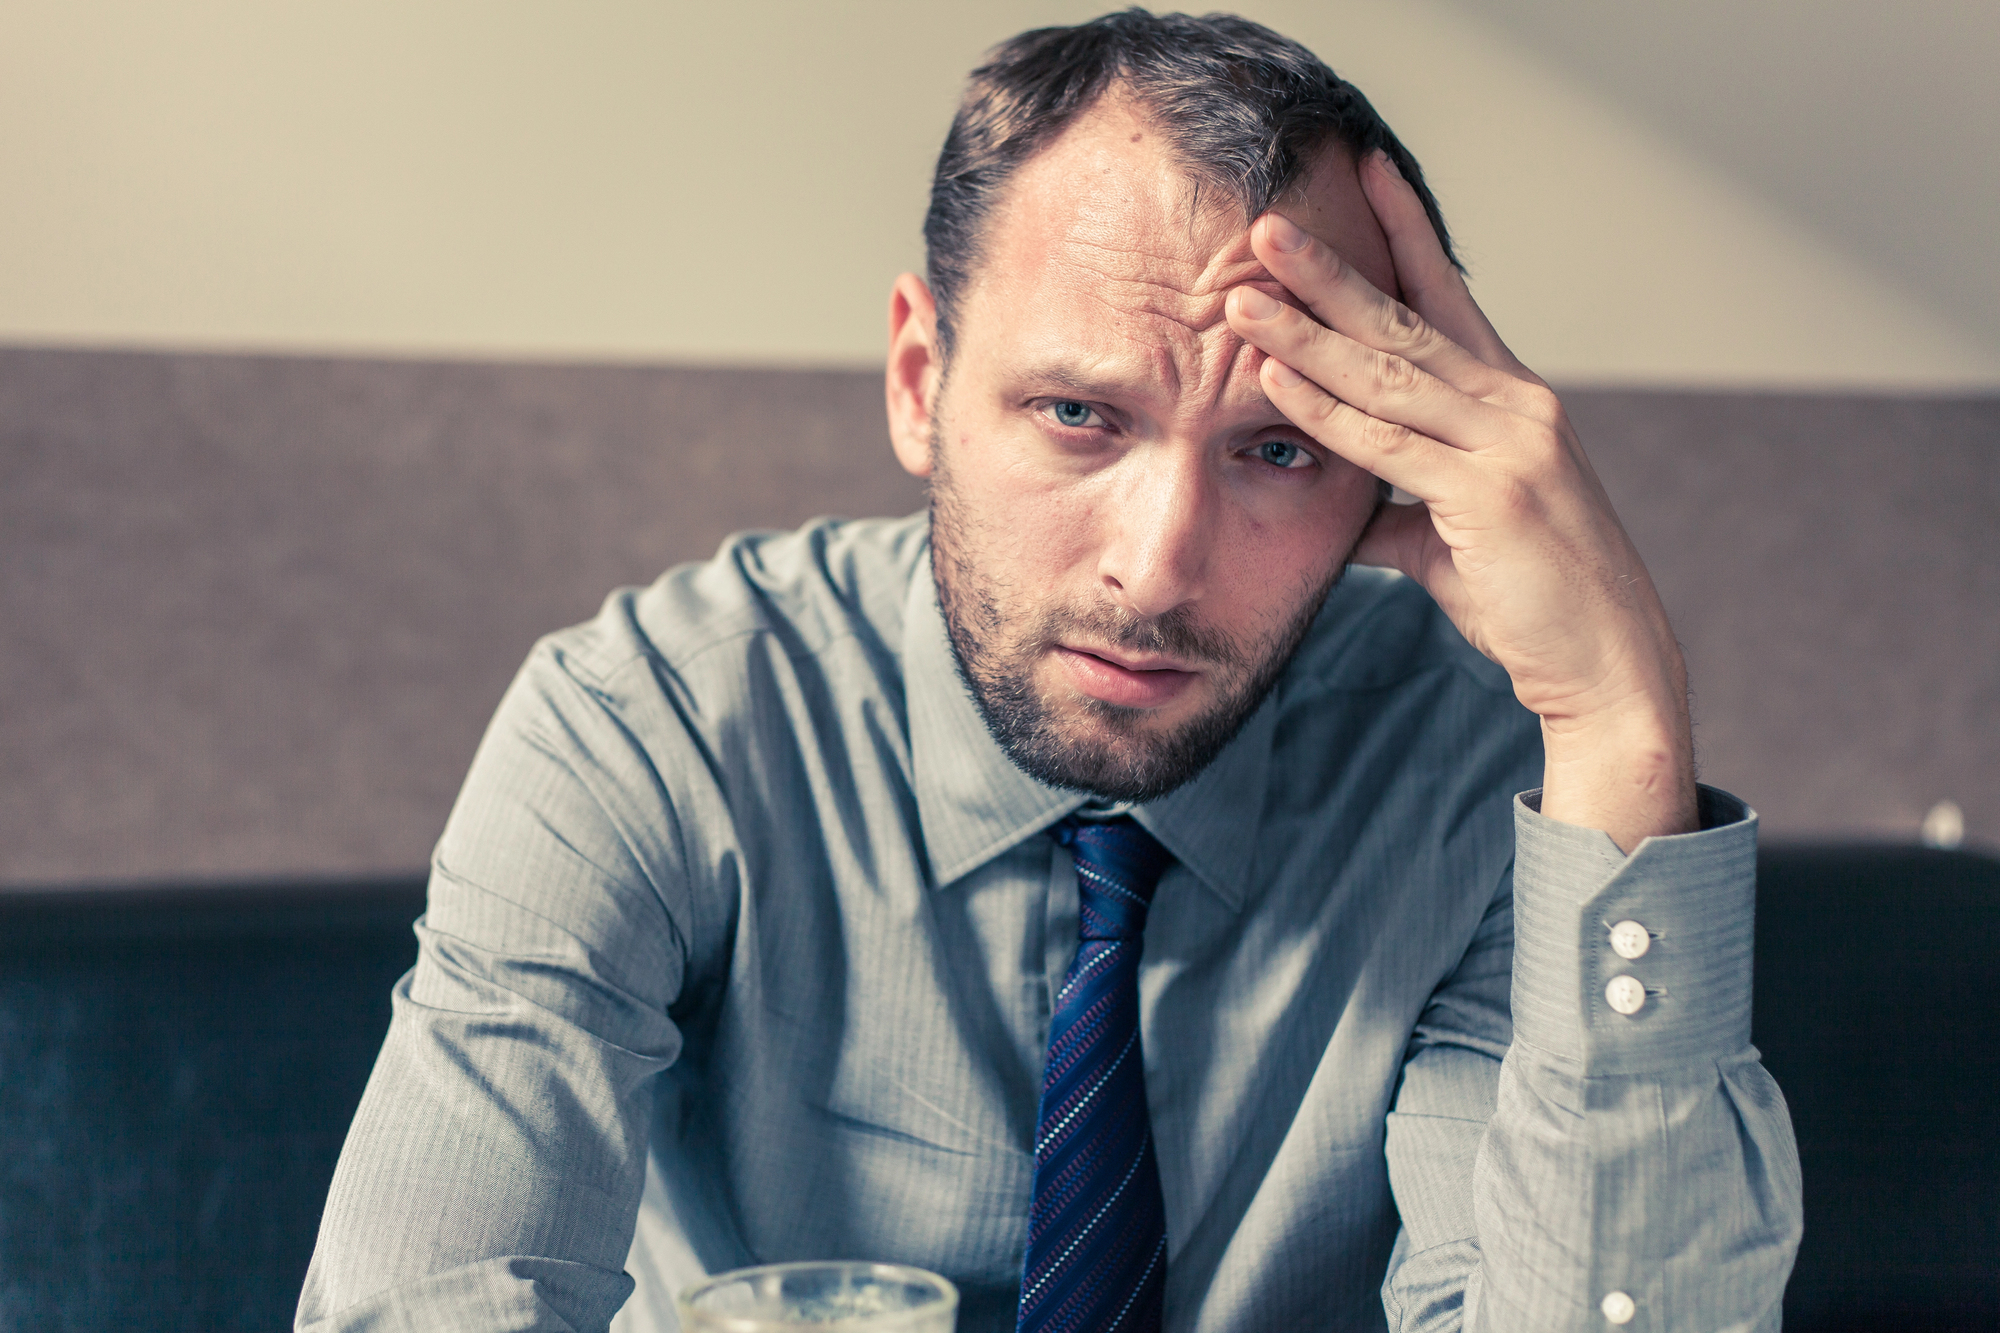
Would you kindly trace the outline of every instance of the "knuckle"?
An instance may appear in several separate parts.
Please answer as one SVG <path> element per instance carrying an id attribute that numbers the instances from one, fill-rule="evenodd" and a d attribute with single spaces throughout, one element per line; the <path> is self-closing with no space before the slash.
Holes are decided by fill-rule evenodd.
<path id="1" fill-rule="evenodd" d="M 1373 378 L 1379 390 L 1387 394 L 1407 397 L 1418 389 L 1423 379 L 1422 373 L 1414 363 L 1401 356 L 1379 351 L 1373 357 Z"/>
<path id="2" fill-rule="evenodd" d="M 1296 317 L 1292 329 L 1298 345 L 1308 348 L 1316 355 L 1336 355 L 1340 349 L 1335 333 L 1318 319 L 1295 311 Z"/>
<path id="3" fill-rule="evenodd" d="M 1538 422 L 1529 430 L 1528 443 L 1534 456 L 1546 466 L 1567 456 L 1566 443 L 1559 431 L 1545 422 Z"/>
<path id="4" fill-rule="evenodd" d="M 1400 302 L 1385 301 L 1379 309 L 1377 331 L 1381 344 L 1385 349 L 1408 355 L 1420 353 L 1430 345 L 1434 336 L 1428 325 L 1408 306 Z"/>
<path id="5" fill-rule="evenodd" d="M 1387 455 L 1400 452 L 1410 441 L 1410 432 L 1404 427 L 1376 417 L 1363 414 L 1358 429 L 1360 444 L 1378 455 Z"/>
<path id="6" fill-rule="evenodd" d="M 1557 395 L 1543 383 L 1523 383 L 1515 393 L 1515 410 L 1540 422 L 1551 426 L 1562 419 L 1563 409 Z"/>
<path id="7" fill-rule="evenodd" d="M 1331 394 L 1321 392 L 1315 396 L 1312 402 L 1305 409 L 1314 423 L 1322 425 L 1334 423 L 1343 411 L 1349 410 L 1346 404 Z"/>

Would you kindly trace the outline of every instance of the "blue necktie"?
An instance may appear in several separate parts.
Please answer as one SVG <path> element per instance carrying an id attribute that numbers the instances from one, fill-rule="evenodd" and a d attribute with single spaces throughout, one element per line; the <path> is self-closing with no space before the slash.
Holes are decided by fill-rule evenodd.
<path id="1" fill-rule="evenodd" d="M 1137 985 L 1143 931 L 1154 890 L 1172 856 L 1129 817 L 1094 823 L 1071 816 L 1050 830 L 1075 857 L 1080 903 L 1080 947 L 1056 1001 L 1051 1023 L 1038 1120 L 1034 1185 L 1017 1327 L 1020 1333 L 1155 1333 L 1161 1326 L 1166 1257 L 1164 1210 L 1146 1100 Z"/>

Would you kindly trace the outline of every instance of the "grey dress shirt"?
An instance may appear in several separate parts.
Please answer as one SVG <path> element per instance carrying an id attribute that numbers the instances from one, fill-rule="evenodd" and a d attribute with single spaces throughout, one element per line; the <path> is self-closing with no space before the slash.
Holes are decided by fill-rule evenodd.
<path id="1" fill-rule="evenodd" d="M 671 1291 L 705 1271 L 791 1258 L 860 1257 L 920 1264 L 959 1284 L 967 1333 L 1011 1328 L 1031 1190 L 1038 1089 L 1052 995 L 1076 946 L 1076 887 L 1069 856 L 1043 831 L 1085 799 L 1030 779 L 999 752 L 953 668 L 920 519 L 842 523 L 732 540 L 714 560 L 612 595 L 596 619 L 538 644 L 499 708 L 437 848 L 417 967 L 395 987 L 393 1023 L 342 1155 L 298 1313 L 299 1329 L 672 1329 Z M 1541 760 L 1536 721 L 1412 582 L 1357 568 L 1338 587 L 1273 694 L 1198 779 L 1133 813 L 1174 854 L 1144 934 L 1141 1032 L 1170 1242 L 1166 1327 L 1214 1333 L 1304 1329 L 1606 1330 L 1773 1330 L 1800 1229 L 1799 1170 L 1785 1105 L 1748 1041 L 1755 818 L 1735 799 L 1704 789 L 1704 832 L 1648 840 L 1627 857 L 1604 834 L 1545 820 L 1531 808 Z"/>

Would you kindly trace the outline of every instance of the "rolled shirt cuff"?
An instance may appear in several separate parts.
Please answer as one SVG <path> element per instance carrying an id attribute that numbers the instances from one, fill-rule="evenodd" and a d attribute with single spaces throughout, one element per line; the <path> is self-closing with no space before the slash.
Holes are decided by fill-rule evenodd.
<path id="1" fill-rule="evenodd" d="M 1512 995 L 1515 1040 L 1577 1065 L 1584 1076 L 1656 1073 L 1728 1057 L 1745 1049 L 1750 1039 L 1757 815 L 1726 791 L 1699 787 L 1701 829 L 1695 833 L 1647 838 L 1627 856 L 1606 833 L 1549 819 L 1538 812 L 1540 790 L 1516 796 L 1515 937 Z"/>

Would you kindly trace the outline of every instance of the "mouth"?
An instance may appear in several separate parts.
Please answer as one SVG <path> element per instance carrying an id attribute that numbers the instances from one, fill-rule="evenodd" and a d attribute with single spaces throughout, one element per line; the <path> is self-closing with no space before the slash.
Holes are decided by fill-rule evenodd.
<path id="1" fill-rule="evenodd" d="M 1059 644 L 1052 651 L 1073 685 L 1087 695 L 1114 706 L 1143 709 L 1160 708 L 1176 699 L 1196 681 L 1200 674 L 1166 658 L 1127 654 L 1101 649 L 1088 649 Z"/>

